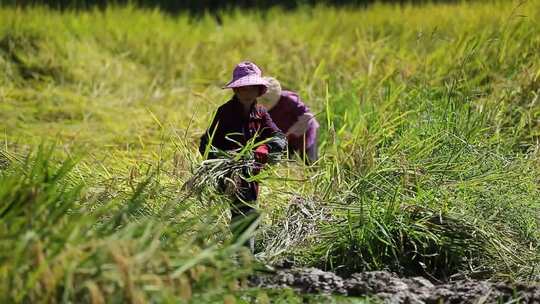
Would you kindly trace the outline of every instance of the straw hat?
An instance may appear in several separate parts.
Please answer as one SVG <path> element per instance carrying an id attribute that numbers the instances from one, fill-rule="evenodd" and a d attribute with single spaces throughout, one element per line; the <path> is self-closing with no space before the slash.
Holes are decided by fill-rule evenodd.
<path id="1" fill-rule="evenodd" d="M 281 97 L 282 88 L 278 80 L 272 77 L 264 77 L 263 79 L 267 81 L 268 83 L 268 88 L 265 94 L 263 95 L 258 99 L 259 103 L 266 107 L 268 109 L 272 109 L 279 101 Z"/>

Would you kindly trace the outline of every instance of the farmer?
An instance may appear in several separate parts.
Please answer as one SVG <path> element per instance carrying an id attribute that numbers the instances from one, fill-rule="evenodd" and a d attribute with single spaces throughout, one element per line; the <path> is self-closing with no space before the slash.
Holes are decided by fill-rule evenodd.
<path id="1" fill-rule="evenodd" d="M 280 83 L 275 78 L 269 77 L 263 78 L 268 81 L 269 87 L 266 93 L 259 99 L 261 104 L 267 108 L 272 119 L 279 128 L 286 134 L 288 141 L 288 149 L 290 155 L 297 154 L 308 164 L 315 162 L 318 158 L 317 147 L 317 131 L 319 125 L 314 116 L 306 105 L 302 101 L 297 93 L 290 91 L 282 90 Z"/>
<path id="2" fill-rule="evenodd" d="M 233 97 L 227 102 L 219 107 L 215 116 L 209 128 L 201 138 L 199 150 L 203 156 L 209 143 L 213 149 L 224 151 L 240 151 L 252 138 L 257 142 L 268 140 L 263 144 L 259 145 L 253 152 L 255 160 L 255 168 L 243 170 L 243 178 L 238 179 L 233 187 L 233 202 L 231 208 L 231 229 L 236 240 L 252 224 L 256 225 L 259 215 L 254 206 L 258 196 L 258 182 L 245 180 L 256 173 L 267 163 L 269 153 L 283 153 L 287 144 L 285 136 L 274 123 L 265 108 L 257 104 L 257 98 L 266 92 L 268 88 L 268 82 L 261 75 L 261 71 L 258 66 L 251 62 L 247 61 L 238 64 L 233 71 L 233 79 L 223 88 L 231 88 L 234 93 Z M 216 159 L 216 153 L 212 151 L 207 157 Z M 250 247 L 253 252 L 254 245 L 251 239 Z M 208 141 L 212 138 L 212 142 Z"/>

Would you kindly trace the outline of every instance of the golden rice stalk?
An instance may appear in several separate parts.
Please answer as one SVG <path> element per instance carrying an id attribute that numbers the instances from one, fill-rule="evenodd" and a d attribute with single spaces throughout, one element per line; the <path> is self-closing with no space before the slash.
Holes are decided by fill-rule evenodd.
<path id="1" fill-rule="evenodd" d="M 181 275 L 179 279 L 180 283 L 179 294 L 180 292 L 180 297 L 185 300 L 190 300 L 192 296 L 192 290 L 189 278 L 184 275 Z"/>
<path id="2" fill-rule="evenodd" d="M 86 281 L 84 285 L 88 290 L 89 291 L 90 299 L 90 303 L 93 304 L 105 304 L 105 300 L 103 295 L 99 287 L 95 282 L 91 281 Z"/>

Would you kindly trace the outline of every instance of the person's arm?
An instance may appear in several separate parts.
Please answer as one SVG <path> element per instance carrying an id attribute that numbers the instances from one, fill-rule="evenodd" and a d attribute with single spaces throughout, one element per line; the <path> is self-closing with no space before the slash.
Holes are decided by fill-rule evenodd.
<path id="1" fill-rule="evenodd" d="M 219 108 L 214 116 L 214 117 L 210 126 L 200 138 L 199 151 L 203 157 L 208 156 L 205 158 L 211 159 L 216 157 L 215 153 L 211 151 L 212 146 L 209 144 L 210 138 L 214 139 L 217 133 L 218 133 L 219 123 L 222 113 L 221 108 Z M 205 155 L 207 151 L 207 147 L 209 149 L 208 154 L 209 155 Z"/>
<path id="2" fill-rule="evenodd" d="M 308 112 L 307 112 L 298 117 L 297 121 L 291 126 L 287 132 L 287 135 L 291 135 L 299 137 L 303 136 L 307 131 L 310 125 L 314 119 L 314 115 Z"/>
<path id="3" fill-rule="evenodd" d="M 272 120 L 270 116 L 264 108 L 260 108 L 260 114 L 262 119 L 261 132 L 260 139 L 270 139 L 264 144 L 259 146 L 255 151 L 255 155 L 259 162 L 264 163 L 266 162 L 269 153 L 277 153 L 281 154 L 286 150 L 287 144 L 287 140 L 285 136 Z"/>
<path id="4" fill-rule="evenodd" d="M 310 125 L 314 120 L 314 115 L 310 112 L 309 108 L 305 105 L 297 94 L 290 94 L 290 102 L 291 112 L 294 113 L 297 118 L 296 122 L 287 130 L 287 136 L 292 135 L 298 137 L 300 137 L 304 135 L 308 129 Z"/>

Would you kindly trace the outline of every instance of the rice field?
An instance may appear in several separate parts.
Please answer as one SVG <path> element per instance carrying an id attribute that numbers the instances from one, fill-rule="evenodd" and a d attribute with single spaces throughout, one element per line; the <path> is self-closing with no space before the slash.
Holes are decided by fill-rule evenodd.
<path id="1" fill-rule="evenodd" d="M 303 295 L 290 290 L 267 290 L 247 287 L 247 277 L 284 257 L 302 266 L 313 266 L 341 273 L 387 269 L 404 276 L 419 275 L 443 281 L 458 273 L 489 280 L 540 281 L 540 1 L 481 1 L 450 4 L 403 5 L 376 4 L 364 9 L 317 6 L 288 11 L 277 8 L 265 11 L 231 11 L 214 16 L 191 17 L 126 6 L 86 11 L 56 11 L 41 7 L 22 9 L 0 7 L 0 215 L 0 302 L 144 303 L 148 302 L 235 303 L 367 302 L 371 299 L 330 298 Z M 262 225 L 257 234 L 259 252 L 257 259 L 230 238 L 227 200 L 208 183 L 189 188 L 185 183 L 201 172 L 198 142 L 218 106 L 228 100 L 232 92 L 221 89 L 236 63 L 247 59 L 256 62 L 266 74 L 280 79 L 284 87 L 298 91 L 321 123 L 319 140 L 321 160 L 311 166 L 287 160 L 260 173 Z"/>

